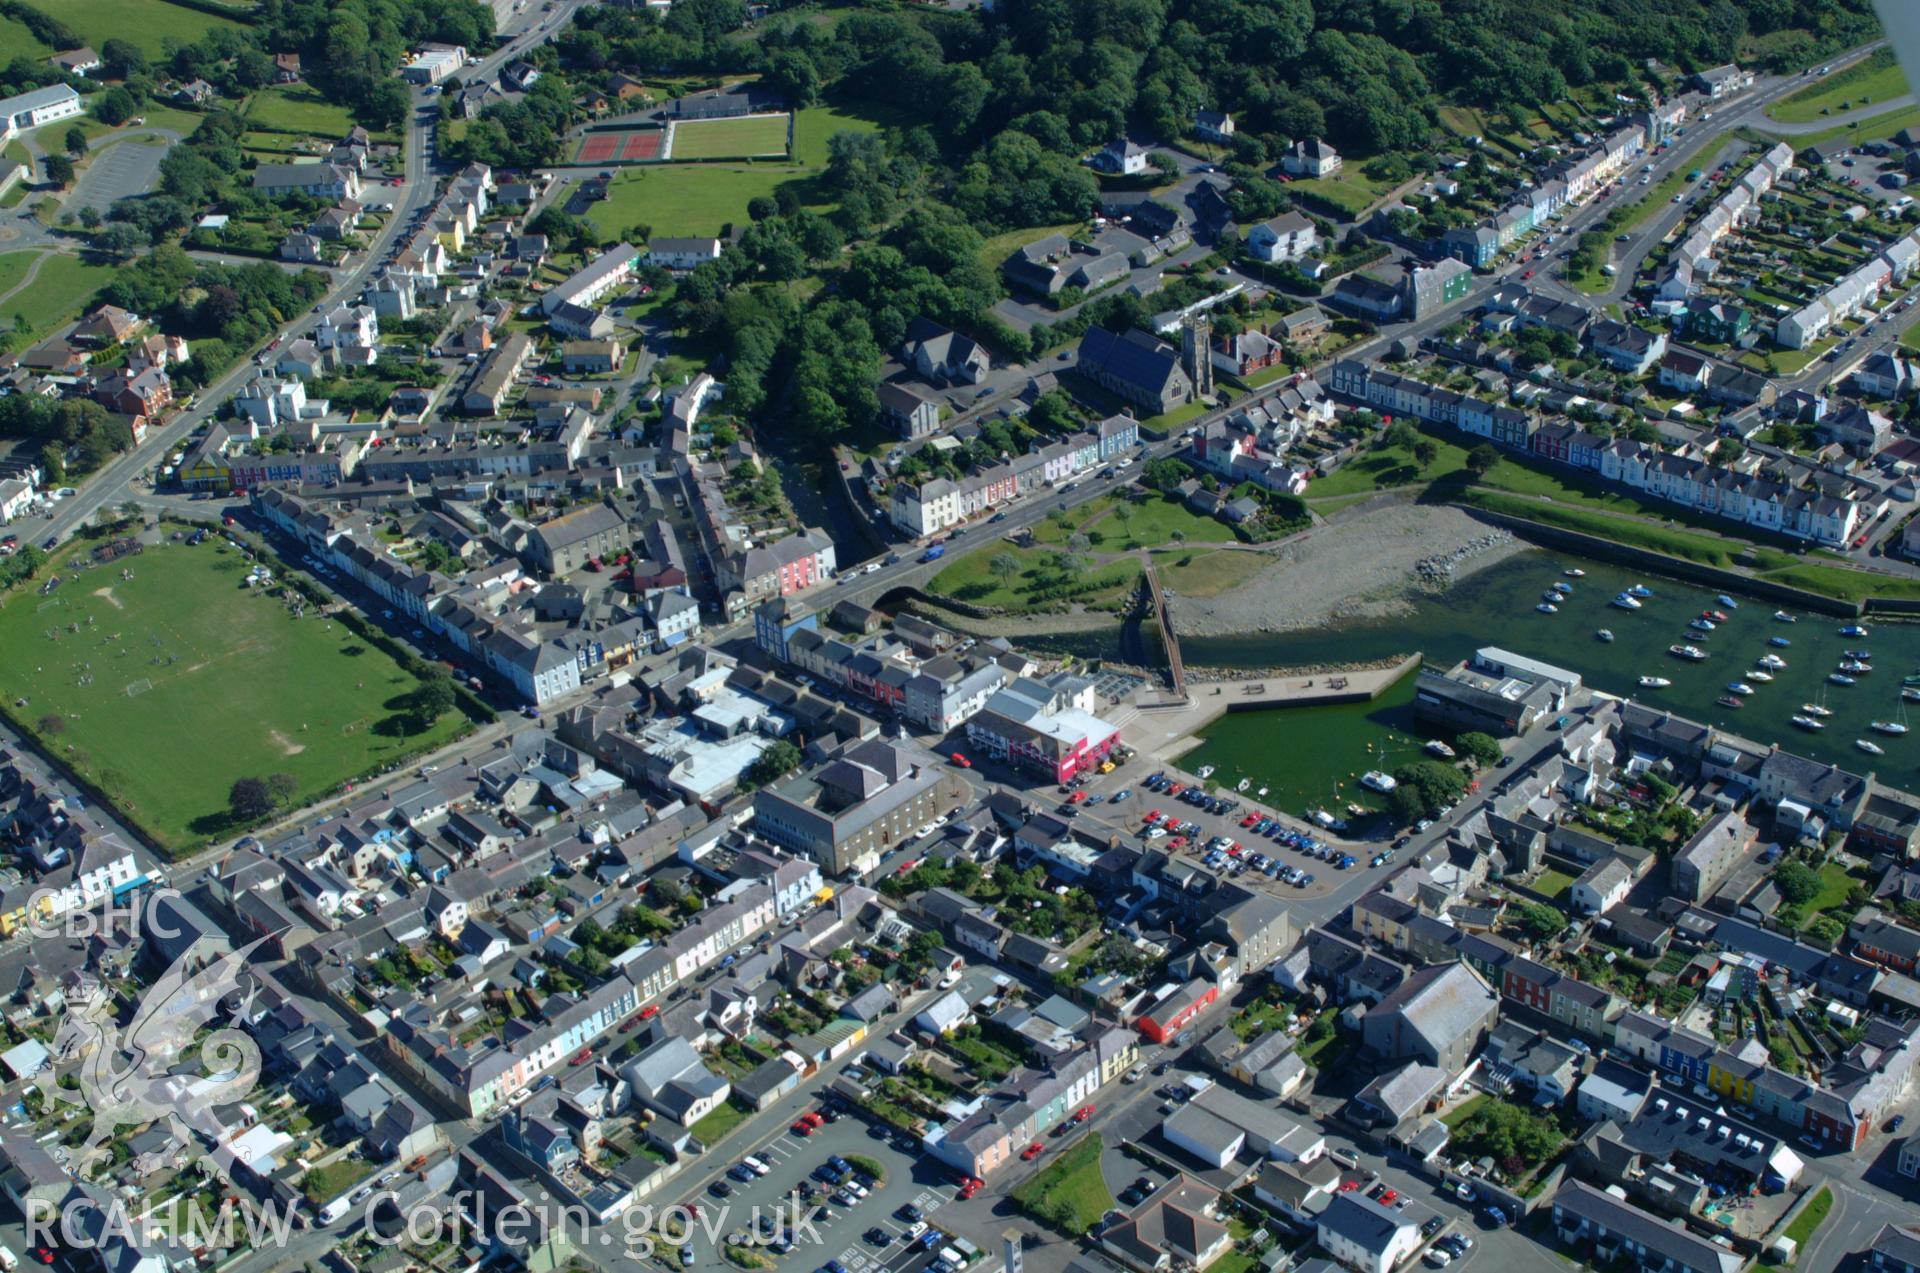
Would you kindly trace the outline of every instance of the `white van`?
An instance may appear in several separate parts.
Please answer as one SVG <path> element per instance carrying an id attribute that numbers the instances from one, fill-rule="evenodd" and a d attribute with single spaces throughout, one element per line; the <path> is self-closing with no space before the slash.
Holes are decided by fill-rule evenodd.
<path id="1" fill-rule="evenodd" d="M 769 1174 L 771 1169 L 769 1165 L 753 1155 L 742 1158 L 742 1163 L 757 1176 L 765 1176 Z"/>

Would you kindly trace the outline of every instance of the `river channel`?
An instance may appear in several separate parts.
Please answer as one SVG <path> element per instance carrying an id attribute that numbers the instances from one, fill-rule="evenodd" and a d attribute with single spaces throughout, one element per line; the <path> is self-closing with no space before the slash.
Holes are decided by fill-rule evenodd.
<path id="1" fill-rule="evenodd" d="M 1358 663 L 1419 651 L 1428 663 L 1449 666 L 1482 646 L 1497 646 L 1579 672 L 1593 688 L 1670 709 L 1677 714 L 1905 786 L 1920 763 L 1920 703 L 1908 705 L 1917 732 L 1901 738 L 1874 733 L 1868 723 L 1902 719 L 1901 678 L 1920 669 L 1920 624 L 1869 623 L 1868 637 L 1842 637 L 1840 618 L 1801 611 L 1792 624 L 1774 620 L 1775 605 L 1735 595 L 1736 609 L 1721 604 L 1713 591 L 1536 549 L 1477 572 L 1442 595 L 1416 599 L 1410 613 L 1397 619 L 1222 639 L 1182 640 L 1188 666 L 1259 668 Z M 1412 717 L 1413 674 L 1370 703 L 1339 707 L 1266 710 L 1232 714 L 1205 730 L 1203 745 L 1182 758 L 1183 768 L 1216 765 L 1216 780 L 1270 787 L 1268 802 L 1287 809 L 1379 804 L 1357 781 L 1368 768 L 1388 770 L 1418 756 L 1426 737 Z M 1123 653 L 1115 634 L 1077 634 L 1048 644 L 1097 656 Z M 1827 682 L 1847 650 L 1868 650 L 1873 670 L 1848 687 Z M 1790 720 L 1809 702 L 1831 710 L 1824 731 L 1808 733 Z M 1638 582 L 1654 590 L 1636 613 L 1613 607 L 1610 599 Z M 1555 615 L 1536 612 L 1545 591 L 1563 581 L 1574 587 Z M 1788 661 L 1770 683 L 1751 678 L 1757 659 L 1770 652 Z M 1688 624 L 1707 610 L 1722 610 L 1728 618 L 1703 640 Z M 1690 638 L 1711 657 L 1697 664 L 1672 657 L 1667 649 Z M 1752 687 L 1737 711 L 1718 703 L 1733 681 Z M 1856 738 L 1880 744 L 1886 754 L 1874 756 L 1856 748 Z M 1667 688 L 1640 688 L 1640 676 L 1668 677 Z M 1569 567 L 1586 571 L 1582 578 L 1566 578 Z"/>

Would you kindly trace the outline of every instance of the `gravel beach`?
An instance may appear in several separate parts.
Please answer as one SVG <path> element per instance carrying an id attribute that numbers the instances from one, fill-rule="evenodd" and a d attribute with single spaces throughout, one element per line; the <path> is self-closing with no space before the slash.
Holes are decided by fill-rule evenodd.
<path id="1" fill-rule="evenodd" d="M 1171 599 L 1175 627 L 1182 636 L 1222 636 L 1312 628 L 1341 620 L 1389 618 L 1408 612 L 1413 595 L 1441 593 L 1455 581 L 1527 547 L 1505 531 L 1488 526 L 1456 508 L 1401 503 L 1357 509 L 1274 552 L 1272 562 L 1244 586 L 1224 595 L 1200 599 L 1178 596 Z"/>

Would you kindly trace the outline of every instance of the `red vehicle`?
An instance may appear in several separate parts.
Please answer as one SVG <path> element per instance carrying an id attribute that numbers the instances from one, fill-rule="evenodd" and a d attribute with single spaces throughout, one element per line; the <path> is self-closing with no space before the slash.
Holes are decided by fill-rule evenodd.
<path id="1" fill-rule="evenodd" d="M 810 1137 L 815 1131 L 814 1125 L 808 1122 L 804 1118 L 795 1122 L 791 1127 L 792 1132 L 802 1137 Z"/>
<path id="2" fill-rule="evenodd" d="M 1853 545 L 1856 548 L 1864 547 L 1868 541 L 1868 536 L 1864 534 L 1856 538 Z"/>
<path id="3" fill-rule="evenodd" d="M 1089 1104 L 1076 1111 L 1073 1117 L 1074 1123 L 1084 1123 L 1095 1113 L 1095 1105 Z"/>
<path id="4" fill-rule="evenodd" d="M 1177 797 L 1188 788 L 1184 784 L 1176 783 L 1168 789 L 1167 794 L 1171 797 Z"/>
<path id="5" fill-rule="evenodd" d="M 817 1129 L 827 1121 L 824 1115 L 818 1111 L 807 1111 L 801 1115 L 800 1120 Z"/>
<path id="6" fill-rule="evenodd" d="M 661 1010 L 659 1005 L 649 1005 L 641 1010 L 638 1015 L 638 1019 L 643 1021 L 648 1020 L 658 1015 Z"/>
<path id="7" fill-rule="evenodd" d="M 1249 828 L 1256 824 L 1260 819 L 1261 814 L 1255 813 L 1250 813 L 1241 820 L 1240 825 L 1243 828 Z"/>
<path id="8" fill-rule="evenodd" d="M 984 1186 L 984 1181 L 977 1178 L 969 1178 L 961 1186 L 956 1196 L 958 1200 L 968 1200 L 976 1196 Z"/>
<path id="9" fill-rule="evenodd" d="M 953 764 L 962 768 L 972 768 L 970 760 L 961 753 L 956 752 L 951 754 L 950 758 Z"/>
<path id="10" fill-rule="evenodd" d="M 1534 272 L 1531 268 L 1523 272 L 1522 276 L 1523 280 L 1532 279 Z"/>
<path id="11" fill-rule="evenodd" d="M 1078 805 L 1084 802 L 1087 798 L 1087 792 L 1083 790 L 1077 790 L 1069 797 L 1068 802 L 1071 805 Z"/>
<path id="12" fill-rule="evenodd" d="M 912 871 L 921 863 L 922 859 L 913 859 L 904 863 L 896 869 L 896 875 L 904 876 Z"/>
<path id="13" fill-rule="evenodd" d="M 34 1259 L 44 1265 L 51 1265 L 55 1262 L 56 1254 L 51 1248 L 43 1245 L 32 1248 L 31 1253 Z"/>
<path id="14" fill-rule="evenodd" d="M 1044 1143 L 1036 1141 L 1030 1144 L 1021 1154 L 1022 1161 L 1031 1161 L 1044 1152 Z"/>
<path id="15" fill-rule="evenodd" d="M 593 1058 L 594 1054 L 592 1048 L 587 1048 L 575 1055 L 570 1061 L 570 1065 L 577 1066 L 584 1064 Z"/>
<path id="16" fill-rule="evenodd" d="M 1228 845 L 1226 849 L 1228 856 L 1233 857 L 1238 857 L 1241 852 L 1240 847 L 1237 842 Z"/>
<path id="17" fill-rule="evenodd" d="M 1147 824 L 1151 825 L 1159 823 L 1163 815 L 1161 811 L 1156 808 L 1147 812 L 1144 816 L 1144 820 Z"/>

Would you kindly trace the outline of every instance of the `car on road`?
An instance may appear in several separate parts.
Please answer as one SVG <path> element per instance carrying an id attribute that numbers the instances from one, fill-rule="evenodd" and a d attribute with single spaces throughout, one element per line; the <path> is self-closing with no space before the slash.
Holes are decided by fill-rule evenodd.
<path id="1" fill-rule="evenodd" d="M 1044 1152 L 1045 1146 L 1042 1142 L 1036 1141 L 1031 1143 L 1021 1152 L 1022 1161 L 1031 1161 Z"/>

